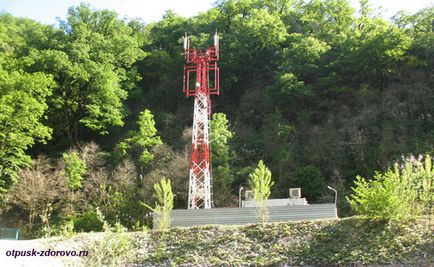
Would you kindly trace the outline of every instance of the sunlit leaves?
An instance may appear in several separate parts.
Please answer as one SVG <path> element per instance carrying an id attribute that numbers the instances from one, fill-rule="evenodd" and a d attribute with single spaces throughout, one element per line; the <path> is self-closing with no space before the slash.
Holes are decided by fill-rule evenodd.
<path id="1" fill-rule="evenodd" d="M 223 164 L 227 164 L 229 160 L 230 156 L 229 145 L 229 141 L 233 138 L 234 134 L 229 128 L 229 123 L 224 113 L 214 113 L 210 122 L 211 134 L 211 140 L 212 154 L 215 161 L 218 165 Z"/>
<path id="2" fill-rule="evenodd" d="M 82 159 L 80 159 L 78 152 L 74 151 L 70 151 L 72 152 L 62 154 L 62 157 L 65 164 L 65 171 L 64 175 L 66 176 L 69 188 L 73 190 L 75 190 L 81 188 L 82 186 L 83 175 L 86 173 L 86 165 Z"/>
<path id="3" fill-rule="evenodd" d="M 160 229 L 166 229 L 170 227 L 171 222 L 170 213 L 173 208 L 174 204 L 174 196 L 172 191 L 171 180 L 163 177 L 159 182 L 154 184 L 154 188 L 155 208 L 152 207 L 142 202 L 143 205 L 157 213 L 158 213 L 157 228 Z"/>
<path id="4" fill-rule="evenodd" d="M 123 126 L 122 118 L 124 114 L 122 101 L 127 98 L 127 90 L 132 86 L 124 84 L 137 77 L 128 73 L 130 67 L 137 60 L 146 55 L 139 47 L 139 42 L 132 30 L 125 22 L 117 19 L 117 14 L 111 11 L 94 11 L 84 4 L 69 10 L 67 21 L 61 21 L 60 25 L 61 31 L 57 33 L 58 43 L 52 46 L 50 50 L 44 51 L 41 61 L 44 69 L 54 74 L 58 87 L 55 93 L 54 101 L 62 116 L 56 119 L 62 121 L 65 125 L 66 132 L 73 142 L 77 142 L 79 137 L 79 125 L 85 126 L 102 134 L 107 134 L 107 127 L 112 125 Z"/>
<path id="5" fill-rule="evenodd" d="M 0 182 L 0 191 L 5 190 L 8 186 L 17 181 L 18 176 L 18 172 L 21 168 L 29 165 L 31 161 L 30 157 L 24 152 L 36 142 L 44 142 L 51 138 L 51 129 L 43 124 L 41 121 L 48 106 L 45 101 L 46 97 L 51 94 L 51 89 L 54 84 L 50 76 L 42 73 L 32 73 L 32 74 L 15 71 L 11 72 L 4 71 L 0 65 Z"/>
<path id="6" fill-rule="evenodd" d="M 228 120 L 225 113 L 214 113 L 210 122 L 211 138 L 211 157 L 213 169 L 213 179 L 214 201 L 215 204 L 221 206 L 226 204 L 230 204 L 231 200 L 228 196 L 230 194 L 234 177 L 233 172 L 231 169 L 231 160 L 233 157 L 233 153 L 230 148 L 229 143 L 234 136 L 234 134 L 230 129 Z"/>
<path id="7" fill-rule="evenodd" d="M 262 160 L 260 160 L 257 167 L 254 172 L 250 174 L 248 182 L 250 191 L 251 189 L 254 195 L 254 199 L 256 203 L 258 208 L 258 212 L 262 223 L 266 223 L 268 219 L 268 211 L 266 202 L 269 197 L 271 192 L 271 187 L 275 184 L 271 177 L 272 175 L 269 169 L 265 165 Z"/>
<path id="8" fill-rule="evenodd" d="M 137 122 L 139 129 L 135 131 L 131 131 L 128 138 L 125 139 L 119 143 L 118 148 L 122 156 L 127 156 L 127 154 L 132 153 L 133 157 L 138 156 L 135 154 L 139 153 L 137 160 L 143 166 L 149 163 L 153 158 L 151 150 L 154 146 L 162 144 L 161 138 L 157 134 L 157 130 L 155 127 L 155 123 L 154 118 L 150 111 L 146 109 L 145 111 L 141 112 L 139 118 Z"/>
<path id="9" fill-rule="evenodd" d="M 422 214 L 433 214 L 434 192 L 434 174 L 431 162 L 431 158 L 428 154 L 424 160 L 418 160 L 413 157 L 404 160 L 400 167 L 397 163 L 392 170 L 390 169 L 384 173 L 377 172 L 371 181 L 359 176 L 355 180 L 353 189 L 354 193 L 348 198 L 349 202 L 356 213 L 371 216 L 379 216 L 385 218 L 396 218 L 409 217 Z"/>

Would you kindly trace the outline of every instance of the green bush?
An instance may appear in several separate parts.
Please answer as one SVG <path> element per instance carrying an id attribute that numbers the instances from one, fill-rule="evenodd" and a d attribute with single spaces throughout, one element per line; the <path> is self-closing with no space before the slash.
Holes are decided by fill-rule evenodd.
<path id="1" fill-rule="evenodd" d="M 108 266 L 118 267 L 124 263 L 132 260 L 133 251 L 133 240 L 128 234 L 126 228 L 117 222 L 114 226 L 110 226 L 100 211 L 96 211 L 97 216 L 104 229 L 104 234 L 101 240 L 94 241 L 88 244 L 87 248 L 89 251 L 89 257 L 85 257 L 85 266 L 93 267 Z"/>
<path id="2" fill-rule="evenodd" d="M 70 238 L 75 235 L 74 223 L 73 220 L 68 220 L 57 224 L 55 224 L 49 227 L 43 227 L 38 231 L 37 232 L 37 236 L 40 237 L 46 237 L 61 236 L 65 238 Z"/>
<path id="3" fill-rule="evenodd" d="M 157 229 L 166 229 L 170 227 L 170 213 L 173 208 L 174 204 L 174 196 L 171 188 L 171 184 L 170 179 L 162 178 L 160 182 L 154 184 L 155 194 L 154 192 L 154 197 L 156 200 L 155 205 L 155 209 L 145 203 L 142 204 L 153 211 L 153 212 L 158 214 Z"/>
<path id="4" fill-rule="evenodd" d="M 394 168 L 389 170 L 385 173 L 381 173 L 377 172 L 371 180 L 367 181 L 365 178 L 358 176 L 355 181 L 355 187 L 352 188 L 354 192 L 348 199 L 351 206 L 357 214 L 387 218 L 399 218 L 425 214 L 433 214 L 434 192 L 434 173 L 431 162 L 431 158 L 428 154 L 422 162 L 421 156 L 418 160 L 413 157 L 406 159 L 400 164 L 395 164 Z"/>
<path id="5" fill-rule="evenodd" d="M 65 165 L 65 175 L 67 179 L 69 188 L 73 189 L 74 190 L 81 188 L 82 186 L 83 175 L 85 174 L 87 170 L 86 166 L 84 162 L 79 156 L 78 152 L 74 151 L 71 152 L 63 154 L 63 158 Z"/>
<path id="6" fill-rule="evenodd" d="M 81 232 L 102 231 L 103 229 L 103 224 L 99 219 L 97 213 L 94 211 L 90 211 L 85 213 L 80 217 L 74 219 L 74 228 L 77 232 Z"/>
<path id="7" fill-rule="evenodd" d="M 271 178 L 272 175 L 270 171 L 265 165 L 262 160 L 260 160 L 257 167 L 254 172 L 249 175 L 249 187 L 253 192 L 256 204 L 257 204 L 259 214 L 262 224 L 265 224 L 268 220 L 268 210 L 266 202 L 269 196 L 271 191 L 271 187 L 272 187 L 274 183 Z"/>

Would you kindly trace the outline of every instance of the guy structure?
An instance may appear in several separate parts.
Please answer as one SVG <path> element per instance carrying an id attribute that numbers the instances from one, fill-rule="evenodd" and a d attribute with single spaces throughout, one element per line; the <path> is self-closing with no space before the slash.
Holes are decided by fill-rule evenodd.
<path id="1" fill-rule="evenodd" d="M 187 33 L 184 38 L 184 54 L 185 58 L 184 73 L 184 82 L 183 91 L 187 97 L 195 96 L 192 135 L 191 160 L 190 164 L 189 181 L 188 209 L 208 209 L 213 206 L 212 193 L 212 173 L 210 153 L 210 132 L 209 123 L 211 112 L 211 102 L 210 95 L 219 95 L 219 69 L 217 63 L 219 59 L 219 38 L 217 32 L 214 36 L 214 45 L 209 47 L 204 51 L 201 49 L 190 48 L 190 42 Z"/>

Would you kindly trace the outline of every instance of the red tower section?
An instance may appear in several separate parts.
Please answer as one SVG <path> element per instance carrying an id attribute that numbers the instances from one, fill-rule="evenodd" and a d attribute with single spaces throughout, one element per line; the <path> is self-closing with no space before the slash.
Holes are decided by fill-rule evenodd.
<path id="1" fill-rule="evenodd" d="M 188 209 L 210 208 L 213 206 L 212 201 L 212 178 L 210 152 L 210 134 L 209 123 L 211 112 L 211 102 L 210 95 L 219 95 L 219 69 L 217 63 L 219 59 L 219 39 L 217 33 L 214 36 L 214 46 L 210 46 L 205 51 L 193 49 L 189 47 L 189 39 L 187 35 L 184 38 L 184 53 L 185 57 L 184 74 L 184 85 L 183 90 L 187 97 L 190 96 L 195 96 L 192 135 L 191 160 L 190 164 Z"/>

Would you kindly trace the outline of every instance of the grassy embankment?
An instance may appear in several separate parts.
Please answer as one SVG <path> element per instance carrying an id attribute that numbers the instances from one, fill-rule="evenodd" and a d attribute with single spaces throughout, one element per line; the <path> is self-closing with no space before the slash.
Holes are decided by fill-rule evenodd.
<path id="1" fill-rule="evenodd" d="M 94 258 L 103 257 L 104 261 L 111 262 L 107 257 L 115 257 L 117 262 L 139 263 L 140 266 L 168 266 L 172 265 L 193 266 L 203 265 L 222 266 L 247 265 L 332 266 L 357 266 L 362 265 L 375 266 L 391 264 L 397 264 L 405 266 L 416 266 L 420 264 L 424 266 L 434 265 L 434 217 L 400 221 L 396 220 L 390 221 L 357 217 L 336 220 L 274 223 L 263 226 L 259 225 L 235 226 L 213 226 L 171 229 L 164 231 L 153 231 L 133 234 L 129 236 L 131 243 L 127 254 L 125 245 L 107 250 L 107 246 L 110 242 L 86 243 L 90 250 L 91 257 L 87 260 L 87 265 L 91 265 Z"/>

